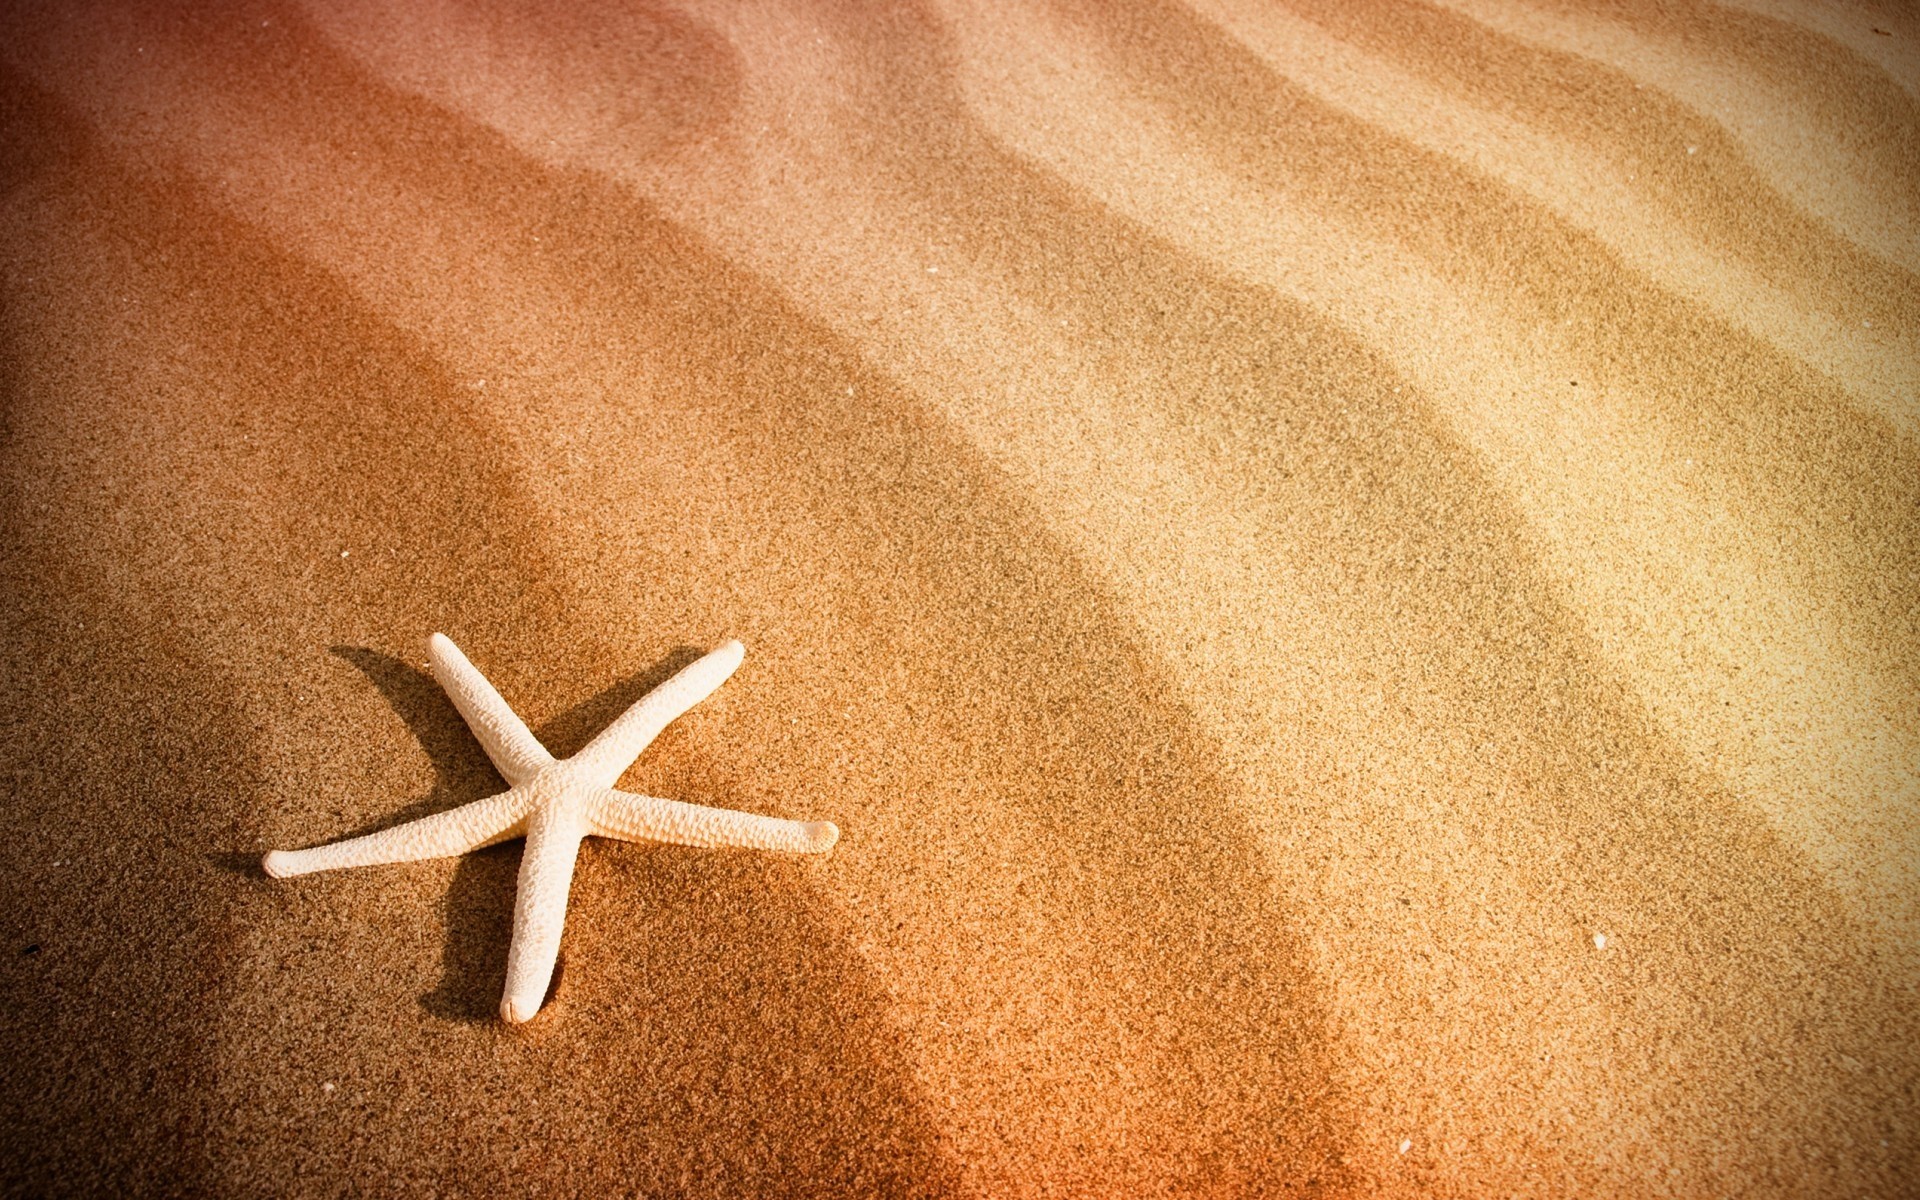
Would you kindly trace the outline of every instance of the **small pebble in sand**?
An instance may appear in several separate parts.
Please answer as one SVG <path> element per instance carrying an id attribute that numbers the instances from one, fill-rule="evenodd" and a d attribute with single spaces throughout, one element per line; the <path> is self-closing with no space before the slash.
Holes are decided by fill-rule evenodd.
<path id="1" fill-rule="evenodd" d="M 1605 949 L 1607 942 L 1607 938 L 1605 934 L 1597 933 L 1591 938 L 1596 949 Z"/>
<path id="2" fill-rule="evenodd" d="M 334 1090 L 335 1086 L 332 1082 L 323 1083 L 323 1092 L 331 1093 Z"/>
<path id="3" fill-rule="evenodd" d="M 350 552 L 347 550 L 342 550 L 340 553 L 340 557 L 344 559 L 348 557 Z"/>
<path id="4" fill-rule="evenodd" d="M 1412 1145 L 1411 1139 L 1404 1139 L 1399 1146 L 1399 1152 L 1402 1156 L 1408 1153 Z"/>

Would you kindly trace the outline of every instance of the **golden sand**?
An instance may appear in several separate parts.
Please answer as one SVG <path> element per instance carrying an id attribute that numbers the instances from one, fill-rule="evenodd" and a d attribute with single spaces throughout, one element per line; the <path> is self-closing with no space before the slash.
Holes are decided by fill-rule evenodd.
<path id="1" fill-rule="evenodd" d="M 236 6 L 15 4 L 0 22 L 5 742 L 0 1186 L 11 1192 L 775 1195 L 1899 1195 L 1920 1173 L 1920 139 L 1920 23 L 1895 3 L 1154 3 L 388 7 L 370 1 Z M 500 784 L 421 661 L 430 631 L 450 633 L 560 755 L 700 650 L 739 636 L 747 665 L 628 772 L 625 788 L 841 825 L 825 861 L 590 842 L 582 851 L 555 993 L 524 1030 L 497 1021 L 519 845 L 453 860 L 269 882 L 256 858 L 464 803 Z"/>

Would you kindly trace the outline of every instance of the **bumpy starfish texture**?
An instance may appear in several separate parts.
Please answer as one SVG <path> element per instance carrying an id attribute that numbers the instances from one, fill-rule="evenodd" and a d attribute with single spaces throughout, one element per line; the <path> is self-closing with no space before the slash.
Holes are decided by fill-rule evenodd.
<path id="1" fill-rule="evenodd" d="M 620 792 L 611 786 L 666 725 L 716 690 L 740 665 L 745 649 L 733 640 L 687 667 L 642 698 L 570 759 L 555 760 L 451 640 L 436 632 L 428 643 L 433 672 L 509 786 L 505 792 L 374 834 L 303 850 L 269 852 L 262 864 L 276 878 L 349 867 L 453 856 L 524 835 L 528 842 L 521 865 L 502 1016 L 514 1024 L 530 1019 L 542 1005 L 557 957 L 579 843 L 588 834 L 630 841 L 655 841 L 705 847 L 732 846 L 795 852 L 826 852 L 840 833 L 833 823 L 792 821 Z"/>

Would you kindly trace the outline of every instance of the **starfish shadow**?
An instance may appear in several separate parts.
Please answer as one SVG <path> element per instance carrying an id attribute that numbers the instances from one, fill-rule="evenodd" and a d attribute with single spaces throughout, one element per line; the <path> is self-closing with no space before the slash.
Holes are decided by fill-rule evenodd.
<path id="1" fill-rule="evenodd" d="M 664 655 L 654 665 L 626 677 L 572 708 L 543 722 L 534 732 L 543 745 L 559 759 L 571 756 L 627 709 L 655 688 L 706 654 L 705 650 L 682 644 Z"/>
<path id="2" fill-rule="evenodd" d="M 522 843 L 516 840 L 459 857 L 444 905 L 447 935 L 438 985 L 420 998 L 423 1009 L 440 1019 L 469 1023 L 497 1020 L 505 976 Z M 437 777 L 432 792 L 397 811 L 339 836 L 344 838 L 374 832 L 481 799 L 506 787 L 451 700 L 427 671 L 399 657 L 370 648 L 335 645 L 331 651 L 361 671 L 376 686 L 426 750 Z M 628 707 L 704 653 L 683 644 L 650 667 L 621 680 L 565 712 L 542 723 L 534 734 L 557 758 L 570 756 Z M 566 962 L 563 950 L 548 989 L 549 999 L 562 986 Z"/>
<path id="3" fill-rule="evenodd" d="M 261 853 L 252 851 L 239 852 L 208 852 L 201 855 L 202 859 L 216 869 L 228 874 L 264 880 L 269 879 L 261 864 Z"/>

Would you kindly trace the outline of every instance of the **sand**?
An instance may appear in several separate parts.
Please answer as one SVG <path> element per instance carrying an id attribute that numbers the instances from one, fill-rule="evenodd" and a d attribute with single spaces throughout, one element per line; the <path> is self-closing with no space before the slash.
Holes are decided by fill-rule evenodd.
<path id="1" fill-rule="evenodd" d="M 0 1186 L 17 1195 L 1899 1195 L 1920 1168 L 1920 127 L 1919 24 L 1895 3 L 1248 3 L 487 5 L 10 3 L 0 20 L 1 592 L 7 836 L 0 843 Z M 629 789 L 841 825 L 824 860 L 588 842 L 549 1006 L 523 1029 L 497 1020 L 520 849 L 274 882 L 258 854 L 384 827 L 501 786 L 423 662 L 432 630 L 451 635 L 560 755 L 701 650 L 738 636 L 746 665 L 626 774 Z"/>

